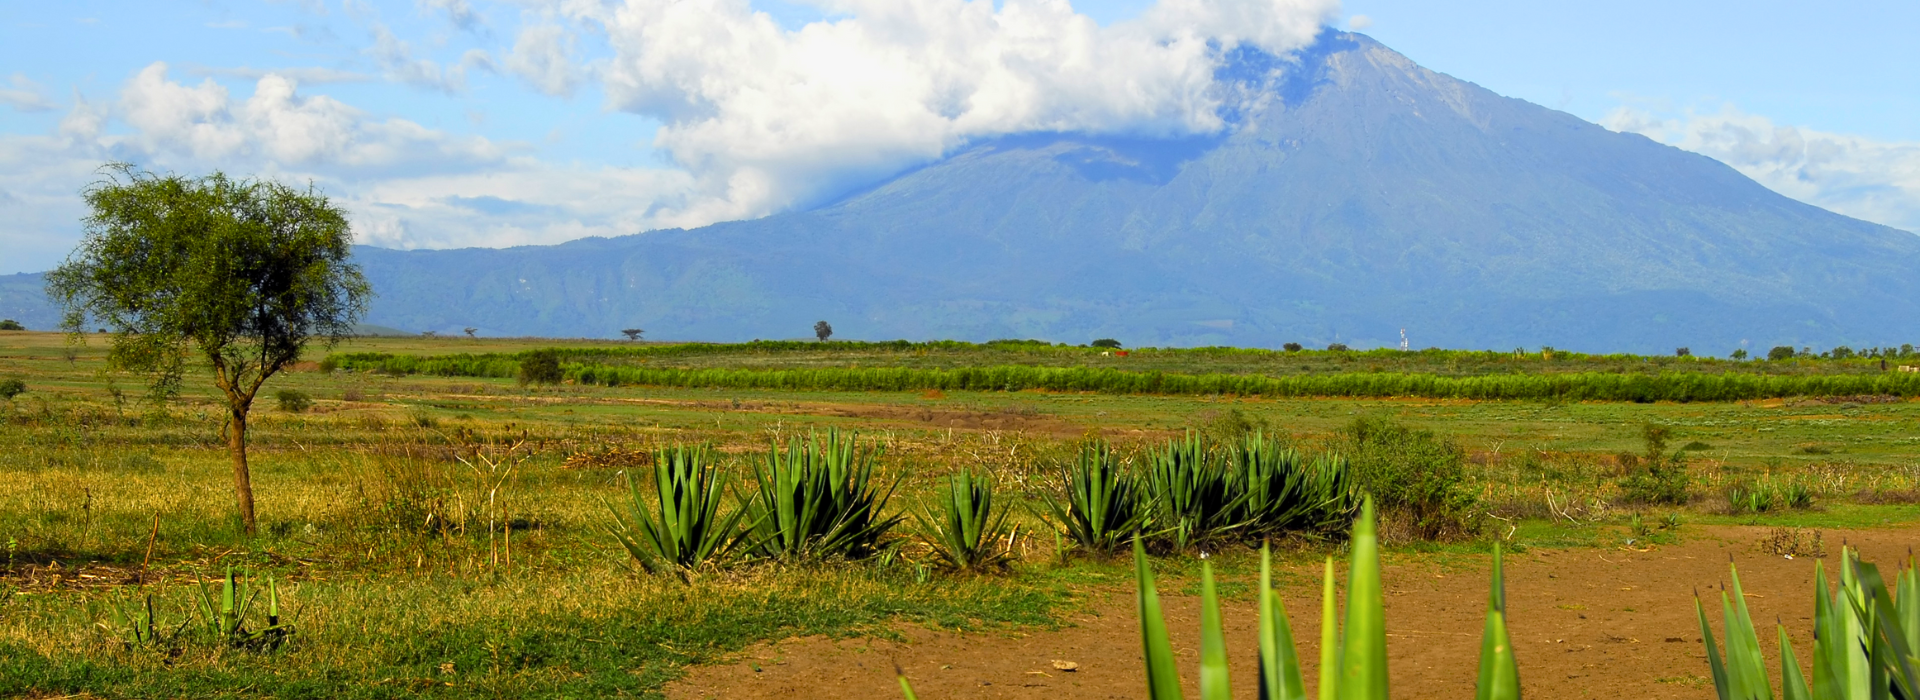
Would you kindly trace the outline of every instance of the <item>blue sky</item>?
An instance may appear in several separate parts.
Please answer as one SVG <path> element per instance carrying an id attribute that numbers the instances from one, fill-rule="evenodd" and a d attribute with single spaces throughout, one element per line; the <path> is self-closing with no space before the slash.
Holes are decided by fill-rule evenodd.
<path id="1" fill-rule="evenodd" d="M 1920 231 L 1920 17 L 1920 2 L 1415 2 L 1404 0 L 1022 0 L 987 5 L 953 0 L 475 0 L 161 2 L 4 2 L 0 30 L 0 274 L 45 269 L 60 261 L 78 236 L 78 192 L 104 160 L 121 159 L 189 173 L 214 168 L 313 182 L 347 205 L 364 242 L 399 247 L 533 244 L 764 215 L 807 202 L 809 197 L 933 158 L 971 137 L 1036 129 L 1181 133 L 1221 128 L 1205 90 L 1212 44 L 1248 43 L 1279 52 L 1299 48 L 1323 23 L 1363 31 L 1423 65 L 1514 96 L 1719 158 L 1781 193 L 1865 219 Z"/>

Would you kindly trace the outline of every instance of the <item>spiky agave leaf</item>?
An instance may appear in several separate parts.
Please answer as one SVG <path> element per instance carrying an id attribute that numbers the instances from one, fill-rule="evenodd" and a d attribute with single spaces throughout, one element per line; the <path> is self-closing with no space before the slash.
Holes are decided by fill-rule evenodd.
<path id="1" fill-rule="evenodd" d="M 1783 624 L 1778 624 L 1778 632 L 1782 671 L 1782 700 L 1811 700 L 1812 696 L 1806 679 L 1802 673 L 1792 649 L 1787 631 Z"/>
<path id="2" fill-rule="evenodd" d="M 1262 546 L 1260 590 L 1260 697 L 1264 700 L 1306 700 L 1302 675 L 1296 650 L 1283 602 L 1272 585 L 1270 544 Z"/>
<path id="3" fill-rule="evenodd" d="M 1200 693 L 1202 700 L 1231 700 L 1227 656 L 1217 593 L 1210 562 L 1202 562 L 1200 672 Z"/>
<path id="4" fill-rule="evenodd" d="M 1497 541 L 1494 546 L 1489 604 L 1483 636 L 1479 677 L 1475 700 L 1519 700 L 1520 691 L 1517 668 L 1510 637 L 1505 626 L 1505 602 L 1502 552 Z"/>
<path id="5" fill-rule="evenodd" d="M 1324 562 L 1322 596 L 1322 608 L 1317 696 L 1317 700 L 1334 700 L 1338 699 L 1339 679 L 1339 660 L 1341 656 L 1341 640 L 1338 616 L 1334 558 L 1328 555 Z"/>
<path id="6" fill-rule="evenodd" d="M 1719 700 L 1735 700 L 1730 686 L 1727 668 L 1704 610 L 1704 606 L 1696 591 L 1695 599 L 1698 621 L 1712 677 Z"/>
<path id="7" fill-rule="evenodd" d="M 1376 510 L 1369 496 L 1362 505 L 1361 514 L 1354 527 L 1347 594 L 1347 606 L 1343 637 L 1338 698 L 1342 700 L 1385 700 L 1389 697 L 1384 624 L 1384 594 L 1380 576 L 1378 544 L 1374 519 Z"/>
<path id="8" fill-rule="evenodd" d="M 1727 639 L 1727 670 L 1729 684 L 1735 698 L 1739 700 L 1771 700 L 1772 696 L 1756 632 L 1750 617 L 1736 568 L 1730 562 L 1731 591 L 1723 590 L 1723 617 Z"/>
<path id="9" fill-rule="evenodd" d="M 1183 700 L 1171 645 L 1154 582 L 1149 562 L 1139 538 L 1135 536 L 1133 544 L 1136 565 L 1137 599 L 1143 642 L 1149 700 Z"/>

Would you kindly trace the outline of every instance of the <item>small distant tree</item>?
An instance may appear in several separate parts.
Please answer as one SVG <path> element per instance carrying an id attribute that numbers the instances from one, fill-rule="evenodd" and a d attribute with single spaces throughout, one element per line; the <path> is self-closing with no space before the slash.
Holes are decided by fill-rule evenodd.
<path id="1" fill-rule="evenodd" d="M 426 339 L 432 339 L 437 337 L 437 332 L 429 330 L 430 331 L 422 331 L 421 336 Z"/>
<path id="2" fill-rule="evenodd" d="M 825 342 L 833 333 L 832 326 L 826 321 L 822 320 L 815 323 L 813 328 L 818 341 Z"/>
<path id="3" fill-rule="evenodd" d="M 1829 354 L 1832 359 L 1849 359 L 1857 355 L 1849 346 L 1839 346 L 1832 349 Z"/>
<path id="4" fill-rule="evenodd" d="M 478 329 L 474 327 L 464 327 L 463 330 L 464 334 L 471 339 L 475 338 L 475 335 Z"/>
<path id="5" fill-rule="evenodd" d="M 247 421 L 255 396 L 268 378 L 298 359 L 309 342 L 331 345 L 351 335 L 353 324 L 363 315 L 372 292 L 357 266 L 350 264 L 352 233 L 345 211 L 311 188 L 300 190 L 271 180 L 232 179 L 218 172 L 199 178 L 149 173 L 128 164 L 112 164 L 82 194 L 88 208 L 82 240 L 67 261 L 47 275 L 47 291 L 64 309 L 64 327 L 77 338 L 89 317 L 115 329 L 108 358 L 111 367 L 146 372 L 156 400 L 176 394 L 189 356 L 203 355 L 226 402 L 226 430 L 240 517 L 247 533 L 257 531 L 246 447 Z"/>
<path id="6" fill-rule="evenodd" d="M 313 401 L 309 395 L 301 391 L 290 389 L 285 389 L 277 392 L 276 397 L 281 411 L 297 413 L 305 412 L 312 407 Z"/>
<path id="7" fill-rule="evenodd" d="M 1122 344 L 1115 339 L 1107 338 L 1093 340 L 1090 345 L 1097 348 L 1116 349 L 1121 348 Z"/>
<path id="8" fill-rule="evenodd" d="M 557 354 L 550 350 L 537 350 L 529 353 L 520 363 L 518 380 L 521 385 L 538 384 L 558 384 L 565 378 Z"/>
<path id="9" fill-rule="evenodd" d="M 1300 351 L 1304 348 L 1300 343 L 1294 342 L 1288 342 L 1283 345 L 1283 349 L 1287 352 L 1296 352 Z"/>
<path id="10" fill-rule="evenodd" d="M 1335 352 L 1342 352 L 1350 350 L 1345 344 L 1335 342 L 1328 345 L 1327 350 Z"/>
<path id="11" fill-rule="evenodd" d="M 637 341 L 641 339 L 645 331 L 639 328 L 630 328 L 619 331 L 630 341 Z"/>
<path id="12" fill-rule="evenodd" d="M 1730 355 L 1731 358 L 1735 360 L 1745 360 L 1748 356 L 1748 352 L 1744 349 L 1735 349 Z"/>
<path id="13" fill-rule="evenodd" d="M 1796 352 L 1794 348 L 1790 346 L 1776 346 L 1769 350 L 1767 357 L 1768 361 L 1780 361 L 1792 359 L 1796 356 Z"/>
<path id="14" fill-rule="evenodd" d="M 1914 346 L 1911 344 L 1903 344 L 1900 349 L 1900 356 L 1904 358 L 1914 354 Z"/>
<path id="15" fill-rule="evenodd" d="M 24 326 L 18 322 L 12 319 L 0 320 L 0 331 L 22 331 L 26 330 Z"/>
<path id="16" fill-rule="evenodd" d="M 1678 357 L 1688 357 L 1692 355 L 1689 347 L 1680 347 L 1676 349 L 1675 354 Z"/>

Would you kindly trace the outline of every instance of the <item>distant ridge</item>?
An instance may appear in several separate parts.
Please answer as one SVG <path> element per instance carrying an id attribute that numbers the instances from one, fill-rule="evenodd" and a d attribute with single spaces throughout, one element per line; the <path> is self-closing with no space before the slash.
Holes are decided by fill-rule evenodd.
<path id="1" fill-rule="evenodd" d="M 1830 213 L 1776 194 L 1711 159 L 1597 125 L 1427 70 L 1365 36 L 1330 31 L 1294 62 L 1241 51 L 1221 76 L 1265 98 L 1219 136 L 1167 141 L 1037 133 L 983 142 L 816 209 L 706 227 L 502 250 L 399 251 L 362 247 L 356 253 L 380 294 L 368 323 L 452 333 L 470 325 L 489 335 L 615 336 L 620 328 L 645 327 L 649 338 L 730 341 L 804 335 L 815 320 L 830 320 L 839 338 L 1121 340 L 1130 345 L 1397 345 L 1403 327 L 1414 347 L 1497 348 L 1552 346 L 1589 351 L 1671 352 L 1681 345 L 1706 355 L 1783 345 L 1895 345 L 1920 339 L 1920 236 Z M 12 282 L 0 279 L 0 315 L 18 307 Z"/>

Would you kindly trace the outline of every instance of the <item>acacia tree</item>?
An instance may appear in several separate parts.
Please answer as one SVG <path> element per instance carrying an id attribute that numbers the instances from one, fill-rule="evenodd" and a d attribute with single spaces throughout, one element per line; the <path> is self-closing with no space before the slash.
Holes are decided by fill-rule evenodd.
<path id="1" fill-rule="evenodd" d="M 352 231 L 343 211 L 311 187 L 303 191 L 271 180 L 233 179 L 219 172 L 199 178 L 155 174 L 124 163 L 104 166 L 102 178 L 82 191 L 89 209 L 81 242 L 65 263 L 48 274 L 47 291 L 64 309 L 64 329 L 78 335 L 90 317 L 114 330 L 108 362 L 116 368 L 147 373 L 153 396 L 162 399 L 177 392 L 189 359 L 197 353 L 208 362 L 228 407 L 225 437 L 230 450 L 239 515 L 248 534 L 257 531 L 245 432 L 249 410 L 264 381 L 298 359 L 306 346 L 316 340 L 329 346 L 350 335 L 372 294 L 358 267 L 349 263 Z"/>

